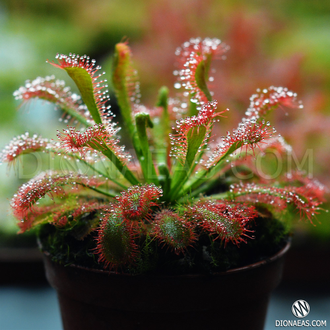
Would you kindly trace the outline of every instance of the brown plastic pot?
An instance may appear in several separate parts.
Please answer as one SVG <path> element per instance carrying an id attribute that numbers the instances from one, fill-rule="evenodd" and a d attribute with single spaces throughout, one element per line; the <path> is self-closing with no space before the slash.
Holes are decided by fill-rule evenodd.
<path id="1" fill-rule="evenodd" d="M 285 247 L 272 257 L 251 265 L 210 276 L 204 275 L 156 276 L 137 276 L 121 275 L 99 270 L 88 269 L 74 265 L 64 267 L 51 261 L 50 257 L 45 255 L 46 276 L 51 286 L 57 290 L 64 330 L 88 330 L 92 329 L 105 330 L 139 329 L 144 330 L 177 330 L 211 329 L 236 330 L 240 329 L 249 330 L 263 330 L 270 294 L 280 282 L 284 260 L 284 256 L 289 248 L 290 242 Z"/>

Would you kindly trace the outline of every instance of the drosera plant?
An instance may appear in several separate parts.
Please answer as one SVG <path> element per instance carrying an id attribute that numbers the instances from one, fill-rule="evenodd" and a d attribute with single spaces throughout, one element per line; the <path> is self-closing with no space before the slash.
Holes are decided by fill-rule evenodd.
<path id="1" fill-rule="evenodd" d="M 248 110 L 236 129 L 219 137 L 213 136 L 212 129 L 226 114 L 229 109 L 218 109 L 217 101 L 213 100 L 209 85 L 216 86 L 209 74 L 213 59 L 221 59 L 229 48 L 219 40 L 195 38 L 186 42 L 175 51 L 180 69 L 176 70 L 175 97 L 170 97 L 167 87 L 160 88 L 157 104 L 153 107 L 141 105 L 138 76 L 133 66 L 130 48 L 125 41 L 116 45 L 113 62 L 112 84 L 123 121 L 124 133 L 131 142 L 132 152 L 127 152 L 120 143 L 119 128 L 109 105 L 108 87 L 99 66 L 86 55 L 56 55 L 57 62 L 48 63 L 67 72 L 80 91 L 80 96 L 71 92 L 64 82 L 52 76 L 29 81 L 13 95 L 24 103 L 36 97 L 53 103 L 63 110 L 68 127 L 57 133 L 57 141 L 45 139 L 38 135 L 25 134 L 13 139 L 3 151 L 1 157 L 2 161 L 11 164 L 23 154 L 42 152 L 76 163 L 77 171 L 52 170 L 42 173 L 21 186 L 10 202 L 22 233 L 37 226 L 42 247 L 58 261 L 66 264 L 75 263 L 95 268 L 104 268 L 124 273 L 221 271 L 261 259 L 278 250 L 284 245 L 289 233 L 289 215 L 295 213 L 311 222 L 320 211 L 326 189 L 321 184 L 297 172 L 290 172 L 266 181 L 255 165 L 255 158 L 273 148 L 280 154 L 290 153 L 291 149 L 266 119 L 267 113 L 283 106 L 299 110 L 302 106 L 297 100 L 296 94 L 282 87 L 271 87 L 258 92 L 251 97 Z M 250 179 L 242 182 L 233 173 L 250 173 Z"/>

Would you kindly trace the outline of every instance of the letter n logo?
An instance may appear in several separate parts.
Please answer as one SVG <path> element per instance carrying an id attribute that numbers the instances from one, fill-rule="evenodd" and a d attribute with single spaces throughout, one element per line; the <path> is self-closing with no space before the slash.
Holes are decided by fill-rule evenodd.
<path id="1" fill-rule="evenodd" d="M 294 316 L 295 316 L 298 318 L 302 318 L 306 317 L 309 313 L 310 311 L 310 307 L 308 303 L 304 300 L 296 300 L 292 305 L 292 309 L 291 309 Z"/>

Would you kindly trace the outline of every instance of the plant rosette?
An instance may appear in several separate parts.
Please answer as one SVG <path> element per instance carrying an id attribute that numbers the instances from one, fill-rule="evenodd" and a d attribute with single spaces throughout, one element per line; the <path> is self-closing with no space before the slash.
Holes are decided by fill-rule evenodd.
<path id="1" fill-rule="evenodd" d="M 57 61 L 49 63 L 67 72 L 82 95 L 73 94 L 65 83 L 50 76 L 29 81 L 13 95 L 24 102 L 37 98 L 51 102 L 63 111 L 66 120 L 70 125 L 57 133 L 57 141 L 49 140 L 37 135 L 24 134 L 13 139 L 2 152 L 1 161 L 11 163 L 24 154 L 43 152 L 70 163 L 75 172 L 56 168 L 43 173 L 22 185 L 11 201 L 13 212 L 19 221 L 20 233 L 37 227 L 42 248 L 50 254 L 55 262 L 65 265 L 75 264 L 92 269 L 102 269 L 126 275 L 207 274 L 222 272 L 266 260 L 285 246 L 289 235 L 291 219 L 296 216 L 312 222 L 324 201 L 325 187 L 298 171 L 289 171 L 272 178 L 261 175 L 255 159 L 273 151 L 278 155 L 289 155 L 292 149 L 267 121 L 267 113 L 283 107 L 299 110 L 302 106 L 295 93 L 281 87 L 271 87 L 258 91 L 251 97 L 249 107 L 237 128 L 220 136 L 213 133 L 221 131 L 220 118 L 225 117 L 229 109 L 219 109 L 209 88 L 216 85 L 211 76 L 213 60 L 222 58 L 229 48 L 218 39 L 204 39 L 196 38 L 186 42 L 176 50 L 175 97 L 170 97 L 166 86 L 160 89 L 156 106 L 148 107 L 141 104 L 138 76 L 131 59 L 132 55 L 128 44 L 124 42 L 116 45 L 113 59 L 112 86 L 120 110 L 125 140 L 130 145 L 130 153 L 120 144 L 119 128 L 110 109 L 107 85 L 99 66 L 86 55 L 56 55 Z"/>

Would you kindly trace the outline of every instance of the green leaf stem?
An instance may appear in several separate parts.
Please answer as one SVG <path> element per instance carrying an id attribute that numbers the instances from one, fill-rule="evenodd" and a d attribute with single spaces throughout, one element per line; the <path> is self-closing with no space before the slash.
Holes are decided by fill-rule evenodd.
<path id="1" fill-rule="evenodd" d="M 87 107 L 96 124 L 101 124 L 102 120 L 99 111 L 94 94 L 94 88 L 92 79 L 90 75 L 84 68 L 76 67 L 65 67 L 64 69 L 74 81 L 80 92 L 83 101 Z"/>
<path id="2" fill-rule="evenodd" d="M 116 45 L 115 50 L 113 64 L 112 77 L 112 81 L 114 89 L 118 104 L 120 108 L 124 123 L 139 159 L 142 155 L 142 153 L 138 138 L 136 134 L 136 128 L 132 116 L 132 103 L 131 101 L 132 85 L 134 85 L 134 77 L 132 77 L 134 70 L 131 64 L 131 54 L 129 46 L 125 43 L 120 43 Z"/>
<path id="3" fill-rule="evenodd" d="M 155 183 L 153 184 L 159 185 L 159 184 L 153 161 L 152 155 L 150 151 L 147 133 L 146 130 L 147 127 L 152 128 L 153 124 L 151 121 L 149 114 L 144 113 L 140 113 L 135 116 L 137 131 L 137 133 L 141 147 L 142 155 L 139 160 L 141 165 L 144 176 L 146 182 L 151 183 Z"/>
<path id="4" fill-rule="evenodd" d="M 189 177 L 189 173 L 191 172 L 191 168 L 195 166 L 195 159 L 201 145 L 205 138 L 206 128 L 201 125 L 198 129 L 194 128 L 189 131 L 187 138 L 187 143 L 188 147 L 186 157 L 184 162 L 178 162 L 173 176 L 173 185 L 171 188 L 171 195 L 172 201 L 176 199 L 179 191 Z"/>

